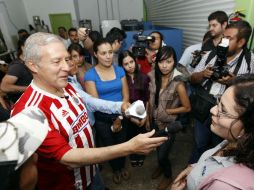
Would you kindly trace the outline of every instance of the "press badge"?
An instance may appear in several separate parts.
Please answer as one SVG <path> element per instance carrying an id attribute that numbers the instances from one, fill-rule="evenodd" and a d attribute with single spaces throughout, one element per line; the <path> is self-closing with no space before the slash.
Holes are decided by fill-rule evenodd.
<path id="1" fill-rule="evenodd" d="M 212 86 L 209 93 L 210 94 L 214 95 L 214 96 L 219 94 L 221 88 L 221 84 L 217 82 L 213 82 Z"/>

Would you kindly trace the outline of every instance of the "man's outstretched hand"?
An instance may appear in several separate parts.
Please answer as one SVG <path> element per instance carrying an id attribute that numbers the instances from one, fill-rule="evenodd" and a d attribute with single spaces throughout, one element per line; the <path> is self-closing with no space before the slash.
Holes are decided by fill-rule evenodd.
<path id="1" fill-rule="evenodd" d="M 155 148 L 159 146 L 163 143 L 169 138 L 165 137 L 151 137 L 154 135 L 155 131 L 155 130 L 150 131 L 152 132 L 143 133 L 145 134 L 140 134 L 134 137 L 130 140 L 128 142 L 130 146 L 132 152 L 134 153 L 143 154 L 147 154 L 153 150 L 155 150 Z"/>

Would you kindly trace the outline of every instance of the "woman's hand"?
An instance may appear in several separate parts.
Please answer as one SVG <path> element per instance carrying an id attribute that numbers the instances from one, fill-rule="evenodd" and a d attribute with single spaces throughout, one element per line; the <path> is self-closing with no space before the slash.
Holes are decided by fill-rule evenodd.
<path id="1" fill-rule="evenodd" d="M 186 186 L 186 180 L 182 180 L 184 181 L 179 181 L 175 183 L 176 182 L 173 183 L 170 189 L 171 190 L 181 190 L 185 188 Z"/>
<path id="2" fill-rule="evenodd" d="M 137 118 L 131 117 L 130 116 L 130 121 L 137 125 L 137 126 L 141 127 L 145 125 L 146 121 L 146 116 L 145 118 L 141 120 Z"/>
<path id="3" fill-rule="evenodd" d="M 194 167 L 190 165 L 185 169 L 178 175 L 174 181 L 172 186 L 171 189 L 172 190 L 176 190 L 180 189 L 179 190 L 184 188 L 186 185 L 186 179 L 190 172 L 191 172 L 193 168 Z"/>
<path id="4" fill-rule="evenodd" d="M 112 124 L 113 128 L 112 126 L 112 131 L 113 133 L 117 133 L 117 132 L 121 131 L 122 127 L 121 122 L 121 120 L 118 116 L 113 122 Z"/>

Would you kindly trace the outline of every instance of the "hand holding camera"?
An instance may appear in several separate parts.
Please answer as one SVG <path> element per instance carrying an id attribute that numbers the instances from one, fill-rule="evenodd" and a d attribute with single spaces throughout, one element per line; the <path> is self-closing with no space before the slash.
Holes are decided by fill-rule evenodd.
<path id="1" fill-rule="evenodd" d="M 213 67 L 209 66 L 207 67 L 206 68 L 206 69 L 202 71 L 202 74 L 203 78 L 211 78 L 211 77 L 213 74 Z"/>
<path id="2" fill-rule="evenodd" d="M 80 41 L 85 41 L 87 38 L 89 34 L 90 30 L 91 29 L 81 27 L 81 28 L 78 29 L 78 36 Z"/>
<path id="3" fill-rule="evenodd" d="M 229 65 L 227 63 L 227 55 L 229 44 L 229 39 L 223 37 L 221 43 L 217 45 L 216 52 L 217 58 L 214 65 L 213 69 L 213 73 L 211 77 L 212 80 L 217 81 L 223 77 L 229 76 Z"/>

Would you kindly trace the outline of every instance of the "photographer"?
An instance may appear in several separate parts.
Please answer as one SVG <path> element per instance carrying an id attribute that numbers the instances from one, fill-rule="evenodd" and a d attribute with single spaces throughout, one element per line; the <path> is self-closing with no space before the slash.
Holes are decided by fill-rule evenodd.
<path id="1" fill-rule="evenodd" d="M 210 31 L 209 31 L 205 33 L 203 37 L 202 43 L 195 44 L 190 46 L 185 49 L 179 61 L 180 64 L 185 67 L 190 74 L 192 74 L 195 68 L 200 61 L 202 57 L 207 53 L 205 52 L 207 51 L 203 50 L 204 45 L 207 41 L 211 39 L 211 35 Z"/>
<path id="2" fill-rule="evenodd" d="M 251 34 L 252 29 L 248 22 L 244 21 L 239 21 L 228 25 L 224 33 L 224 38 L 227 38 L 229 41 L 229 46 L 226 55 L 225 65 L 220 68 L 228 68 L 227 72 L 215 70 L 215 65 L 217 65 L 218 57 L 215 52 L 214 58 L 210 56 L 214 54 L 214 50 L 206 54 L 195 69 L 192 75 L 190 80 L 192 84 L 201 85 L 202 87 L 206 87 L 206 89 L 202 89 L 207 92 L 207 97 L 212 96 L 213 98 L 221 96 L 234 77 L 240 75 L 247 73 L 253 73 L 254 68 L 253 64 L 254 60 L 253 54 L 249 52 L 246 48 L 247 43 Z M 202 153 L 209 148 L 209 145 L 214 146 L 221 141 L 218 137 L 212 134 L 209 127 L 211 123 L 209 115 L 202 121 L 196 119 L 195 130 L 195 138 L 196 146 L 194 149 L 189 163 L 193 163 L 197 161 Z M 193 113 L 195 116 L 195 110 L 193 105 Z M 200 104 L 201 99 L 197 102 Z M 208 111 L 204 109 L 203 112 Z M 220 76 L 218 78 L 218 72 Z"/>
<path id="3" fill-rule="evenodd" d="M 145 47 L 145 56 L 142 56 L 137 58 L 137 62 L 140 66 L 140 71 L 145 74 L 147 74 L 152 70 L 153 66 L 156 56 L 156 54 L 159 48 L 165 45 L 163 41 L 163 35 L 158 31 L 153 31 L 147 36 L 150 36 L 155 39 L 153 40 L 148 42 L 147 47 L 146 49 Z"/>
<path id="4" fill-rule="evenodd" d="M 226 27 L 227 26 L 228 18 L 227 14 L 223 11 L 215 11 L 208 16 L 209 29 L 210 35 L 211 33 L 211 38 L 204 43 L 202 49 L 202 50 L 207 51 L 209 51 L 215 49 L 216 47 L 220 42 Z"/>

